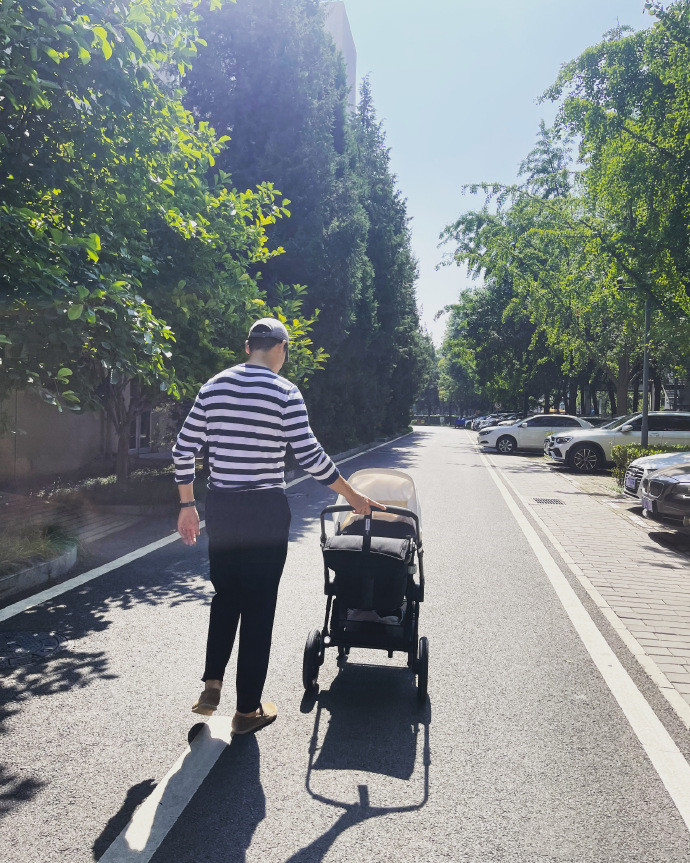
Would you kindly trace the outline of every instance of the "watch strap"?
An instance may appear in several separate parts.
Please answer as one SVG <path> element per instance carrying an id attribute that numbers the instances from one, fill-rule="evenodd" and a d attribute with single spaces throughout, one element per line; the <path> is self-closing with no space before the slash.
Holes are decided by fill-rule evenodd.
<path id="1" fill-rule="evenodd" d="M 182 502 L 180 503 L 180 507 L 183 508 L 191 507 L 196 506 L 196 502 L 197 501 L 193 500 L 192 501 Z"/>

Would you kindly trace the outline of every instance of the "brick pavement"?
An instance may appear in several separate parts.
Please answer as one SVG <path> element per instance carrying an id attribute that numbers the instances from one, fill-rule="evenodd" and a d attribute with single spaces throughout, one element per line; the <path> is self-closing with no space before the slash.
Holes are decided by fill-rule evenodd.
<path id="1" fill-rule="evenodd" d="M 671 529 L 642 519 L 632 501 L 619 493 L 614 481 L 608 476 L 581 477 L 553 468 L 543 458 L 519 456 L 507 457 L 486 453 L 491 462 L 519 495 L 522 501 L 537 520 L 550 534 L 558 551 L 685 722 L 690 728 L 690 544 Z M 562 503 L 538 503 L 536 499 L 558 501 Z"/>

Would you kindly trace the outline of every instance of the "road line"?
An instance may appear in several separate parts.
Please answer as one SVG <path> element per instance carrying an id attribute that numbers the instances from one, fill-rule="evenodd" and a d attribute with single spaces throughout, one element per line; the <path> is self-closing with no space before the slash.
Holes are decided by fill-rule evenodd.
<path id="1" fill-rule="evenodd" d="M 175 533 L 165 537 L 118 558 L 110 562 L 93 569 L 53 587 L 40 592 L 8 606 L 0 611 L 0 623 L 8 619 L 80 586 L 168 545 L 180 539 L 179 534 Z M 205 522 L 201 522 L 202 527 Z"/>
<path id="2" fill-rule="evenodd" d="M 592 619 L 556 562 L 508 490 L 508 484 L 482 452 L 481 457 L 498 489 L 521 529 L 594 663 L 619 705 L 667 790 L 688 829 L 690 829 L 690 766 L 669 734 L 627 672 Z"/>
<path id="3" fill-rule="evenodd" d="M 0 623 L 44 603 L 103 575 L 113 571 L 180 539 L 176 532 L 163 538 L 73 578 L 10 605 L 0 611 Z M 395 443 L 410 434 L 409 432 L 392 440 L 383 443 L 336 462 L 340 465 L 385 446 Z M 310 473 L 286 483 L 287 489 L 311 477 Z M 205 522 L 201 520 L 200 527 L 204 526 Z"/>
<path id="4" fill-rule="evenodd" d="M 99 859 L 99 863 L 148 863 L 201 784 L 231 740 L 231 719 L 224 717 L 211 717 L 208 721 L 149 796 L 142 802 L 127 825 Z"/>

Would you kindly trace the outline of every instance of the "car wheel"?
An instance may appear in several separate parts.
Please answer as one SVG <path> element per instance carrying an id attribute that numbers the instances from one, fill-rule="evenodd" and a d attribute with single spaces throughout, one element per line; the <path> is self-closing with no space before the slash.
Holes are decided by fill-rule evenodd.
<path id="1" fill-rule="evenodd" d="M 603 463 L 600 451 L 594 445 L 586 443 L 582 443 L 573 448 L 569 456 L 569 463 L 572 469 L 579 473 L 591 473 L 601 468 Z"/>
<path id="2" fill-rule="evenodd" d="M 511 454 L 515 451 L 517 444 L 516 440 L 511 435 L 504 435 L 499 438 L 496 443 L 496 447 L 497 451 L 503 454 Z"/>

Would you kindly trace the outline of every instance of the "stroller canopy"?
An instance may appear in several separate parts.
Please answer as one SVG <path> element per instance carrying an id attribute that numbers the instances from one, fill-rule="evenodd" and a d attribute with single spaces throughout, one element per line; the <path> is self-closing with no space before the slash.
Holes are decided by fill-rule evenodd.
<path id="1" fill-rule="evenodd" d="M 413 479 L 405 472 L 393 469 L 381 468 L 371 468 L 357 471 L 350 476 L 348 481 L 357 491 L 384 505 L 405 508 L 415 513 L 419 517 L 421 535 L 421 506 Z M 351 512 L 333 513 L 335 532 L 340 533 L 355 521 L 364 518 Z M 373 511 L 373 519 L 378 520 L 409 523 L 414 527 L 414 522 L 411 518 L 380 511 Z M 347 501 L 340 495 L 336 505 L 347 505 Z"/>

